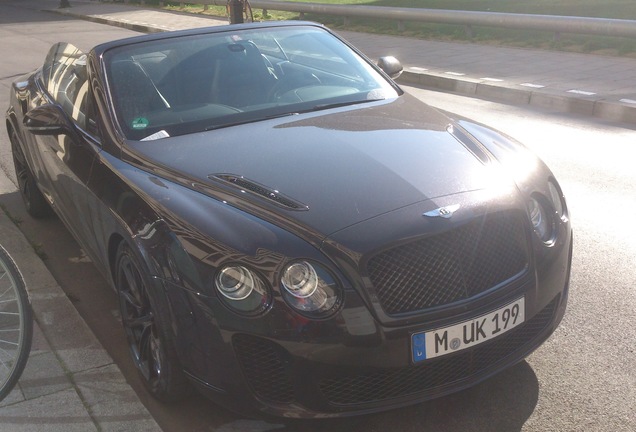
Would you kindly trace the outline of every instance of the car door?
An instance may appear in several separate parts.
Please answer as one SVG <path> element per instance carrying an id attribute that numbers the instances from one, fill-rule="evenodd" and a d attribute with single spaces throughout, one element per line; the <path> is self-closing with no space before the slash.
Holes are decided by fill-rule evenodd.
<path id="1" fill-rule="evenodd" d="M 36 150 L 42 177 L 39 181 L 57 213 L 85 250 L 92 257 L 96 256 L 96 245 L 91 213 L 88 206 L 87 187 L 96 158 L 101 149 L 93 113 L 94 103 L 87 77 L 86 62 L 86 55 L 70 44 L 58 44 L 51 49 L 43 70 L 43 82 L 51 99 L 60 106 L 73 122 L 75 126 L 73 133 L 35 136 Z"/>

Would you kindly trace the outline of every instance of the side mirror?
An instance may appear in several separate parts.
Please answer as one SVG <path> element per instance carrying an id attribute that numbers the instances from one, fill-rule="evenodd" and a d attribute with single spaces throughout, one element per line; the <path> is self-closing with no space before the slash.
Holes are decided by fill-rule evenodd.
<path id="1" fill-rule="evenodd" d="M 393 79 L 397 79 L 401 75 L 403 68 L 399 60 L 392 56 L 384 56 L 378 59 L 377 64 L 387 75 Z"/>
<path id="2" fill-rule="evenodd" d="M 51 104 L 46 104 L 41 106 L 34 108 L 26 113 L 23 122 L 26 129 L 35 135 L 51 135 L 70 134 L 74 133 L 74 127 L 72 122 L 59 105 Z"/>

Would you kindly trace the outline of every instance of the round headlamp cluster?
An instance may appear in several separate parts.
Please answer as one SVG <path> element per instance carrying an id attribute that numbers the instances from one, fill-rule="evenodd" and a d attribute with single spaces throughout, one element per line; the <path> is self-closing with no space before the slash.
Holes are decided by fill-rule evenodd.
<path id="1" fill-rule="evenodd" d="M 548 216 L 548 214 L 542 204 L 538 200 L 533 197 L 530 200 L 528 205 L 530 217 L 534 230 L 537 235 L 545 244 L 551 241 L 553 231 L 552 227 L 552 223 Z"/>
<path id="2" fill-rule="evenodd" d="M 232 309 L 242 314 L 253 315 L 261 312 L 270 304 L 271 298 L 265 284 L 258 275 L 246 267 L 238 265 L 229 265 L 220 269 L 215 278 L 215 286 L 217 290 L 221 295 L 221 300 Z"/>
<path id="3" fill-rule="evenodd" d="M 313 266 L 306 262 L 297 262 L 287 267 L 282 278 L 282 283 L 289 293 L 298 298 L 309 298 L 315 293 L 318 286 L 318 276 Z"/>
<path id="4" fill-rule="evenodd" d="M 544 195 L 536 194 L 529 199 L 528 204 L 528 210 L 533 229 L 542 242 L 548 245 L 553 243 L 556 235 L 557 219 L 565 219 L 565 207 L 562 196 L 554 182 L 550 180 L 548 183 L 549 194 L 549 198 L 545 198 Z"/>
<path id="5" fill-rule="evenodd" d="M 307 261 L 297 261 L 285 266 L 281 278 L 281 292 L 285 300 L 292 308 L 305 315 L 312 317 L 322 317 L 327 316 L 337 309 L 341 301 L 341 293 L 335 278 L 325 269 L 321 266 Z"/>
<path id="6" fill-rule="evenodd" d="M 280 275 L 280 293 L 288 305 L 298 312 L 308 317 L 320 319 L 330 316 L 338 308 L 342 301 L 342 292 L 336 280 L 329 271 L 320 265 L 304 261 L 293 261 L 285 267 Z M 220 299 L 229 308 L 242 315 L 255 316 L 265 311 L 271 304 L 272 298 L 268 286 L 257 273 L 242 265 L 227 265 L 220 268 L 214 279 L 214 284 Z"/>
<path id="7" fill-rule="evenodd" d="M 563 197 L 558 188 L 552 181 L 548 182 L 551 199 L 558 217 L 563 219 L 565 216 L 565 206 L 563 201 Z"/>
<path id="8" fill-rule="evenodd" d="M 231 300 L 242 300 L 248 297 L 253 292 L 255 284 L 251 271 L 241 266 L 235 266 L 233 267 L 226 267 L 221 270 L 217 276 L 217 287 L 222 295 Z"/>

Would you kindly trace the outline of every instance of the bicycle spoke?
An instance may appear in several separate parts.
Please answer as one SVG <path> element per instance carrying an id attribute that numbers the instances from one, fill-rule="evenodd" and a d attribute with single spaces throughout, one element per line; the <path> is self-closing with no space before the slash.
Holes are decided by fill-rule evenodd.
<path id="1" fill-rule="evenodd" d="M 7 350 L 1 347 L 0 348 L 0 360 L 4 366 L 8 363 L 12 363 L 12 362 L 16 357 L 15 352 L 16 350 L 7 351 Z"/>
<path id="2" fill-rule="evenodd" d="M 18 312 L 8 312 L 0 311 L 0 314 L 3 315 L 7 315 L 14 316 L 12 315 L 18 316 L 21 314 Z"/>
<path id="3" fill-rule="evenodd" d="M 0 368 L 0 379 L 3 379 L 4 374 L 10 374 L 13 369 L 13 363 L 14 365 L 13 359 L 12 357 L 9 361 L 5 361 L 0 358 L 0 366 L 2 366 L 2 368 Z"/>
<path id="4" fill-rule="evenodd" d="M 12 368 L 12 367 L 7 366 L 7 362 L 4 361 L 0 359 L 0 366 L 1 366 L 5 369 L 10 372 Z M 1 376 L 2 376 L 1 372 L 0 375 Z"/>
<path id="5" fill-rule="evenodd" d="M 20 344 L 17 342 L 12 342 L 4 340 L 0 340 L 0 344 L 5 344 L 14 346 L 18 346 Z"/>
<path id="6" fill-rule="evenodd" d="M 10 285 L 5 291 L 0 294 L 0 298 L 4 297 L 7 293 L 12 293 L 14 288 L 13 285 Z M 12 300 L 13 300 L 16 298 L 14 297 Z"/>

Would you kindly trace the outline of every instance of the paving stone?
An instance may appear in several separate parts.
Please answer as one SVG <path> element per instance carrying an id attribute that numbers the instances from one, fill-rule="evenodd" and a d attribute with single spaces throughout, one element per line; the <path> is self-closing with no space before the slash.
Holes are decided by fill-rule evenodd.
<path id="1" fill-rule="evenodd" d="M 38 398 L 0 408 L 0 432 L 89 432 L 98 430 L 86 410 L 74 388 Z"/>
<path id="2" fill-rule="evenodd" d="M 26 399 L 35 399 L 42 396 L 73 388 L 72 383 L 53 352 L 47 352 L 30 356 L 24 371 L 19 381 L 22 391 Z"/>
<path id="3" fill-rule="evenodd" d="M 107 432 L 114 431 L 146 432 L 157 431 L 159 427 L 151 416 L 147 412 L 130 386 L 125 380 L 116 365 L 109 365 L 104 367 L 90 370 L 74 375 L 74 379 L 84 402 L 102 431 Z"/>

